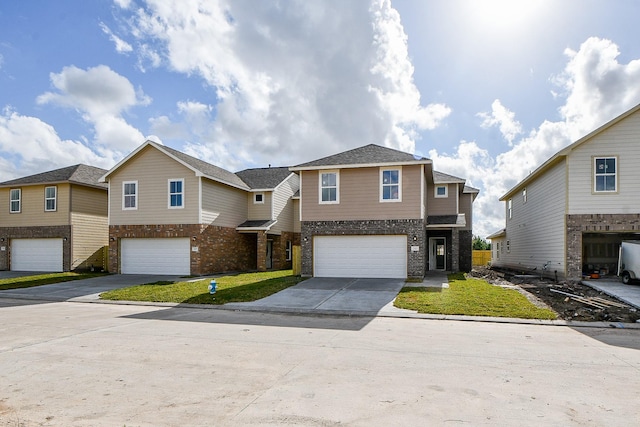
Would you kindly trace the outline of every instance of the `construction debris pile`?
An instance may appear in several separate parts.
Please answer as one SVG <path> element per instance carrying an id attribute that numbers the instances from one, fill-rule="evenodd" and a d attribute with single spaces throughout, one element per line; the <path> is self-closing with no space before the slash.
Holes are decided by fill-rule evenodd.
<path id="1" fill-rule="evenodd" d="M 474 267 L 470 274 L 471 276 L 483 279 L 494 285 L 516 289 L 529 298 L 534 304 L 549 307 L 557 313 L 560 319 L 580 321 L 603 321 L 632 323 L 640 319 L 640 311 L 612 297 L 580 283 L 560 282 L 556 284 L 553 280 L 534 275 L 518 275 L 505 271 L 499 271 L 484 267 Z"/>

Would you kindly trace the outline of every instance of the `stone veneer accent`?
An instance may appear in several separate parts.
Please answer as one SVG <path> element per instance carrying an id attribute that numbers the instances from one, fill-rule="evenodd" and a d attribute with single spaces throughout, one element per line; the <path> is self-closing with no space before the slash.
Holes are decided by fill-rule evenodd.
<path id="1" fill-rule="evenodd" d="M 612 232 L 617 233 L 636 233 L 640 232 L 640 214 L 571 214 L 566 216 L 566 258 L 567 280 L 581 280 L 582 276 L 582 233 Z"/>
<path id="2" fill-rule="evenodd" d="M 459 271 L 466 272 L 471 271 L 472 267 L 472 252 L 473 238 L 471 230 L 459 230 L 459 240 L 458 244 L 459 256 Z"/>
<path id="3" fill-rule="evenodd" d="M 257 265 L 257 243 L 255 234 L 242 234 L 231 228 L 199 224 L 163 224 L 161 225 L 126 225 L 109 227 L 109 272 L 119 272 L 120 247 L 119 243 L 121 238 L 170 238 L 187 237 L 191 239 L 191 247 L 198 247 L 198 252 L 191 251 L 191 275 L 201 275 L 231 271 L 246 271 L 255 270 Z"/>
<path id="4" fill-rule="evenodd" d="M 407 274 L 409 278 L 423 278 L 425 267 L 425 222 L 420 219 L 403 219 L 401 220 L 364 220 L 342 221 L 303 221 L 301 224 L 302 276 L 313 276 L 313 236 L 366 235 L 407 235 Z M 411 246 L 419 246 L 421 250 L 417 252 L 411 252 Z"/>
<path id="5" fill-rule="evenodd" d="M 10 257 L 11 239 L 34 238 L 66 238 L 66 241 L 63 240 L 63 271 L 71 271 L 71 248 L 72 242 L 71 238 L 72 229 L 70 225 L 63 225 L 59 226 L 45 226 L 23 227 L 0 227 L 0 238 L 4 238 L 4 241 L 0 241 L 0 247 L 4 247 L 5 251 L 0 251 L 0 270 L 9 270 L 11 264 Z"/>

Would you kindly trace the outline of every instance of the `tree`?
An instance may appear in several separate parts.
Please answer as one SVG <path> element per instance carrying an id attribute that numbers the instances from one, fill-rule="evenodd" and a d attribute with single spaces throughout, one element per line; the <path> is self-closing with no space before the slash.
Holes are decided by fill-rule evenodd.
<path id="1" fill-rule="evenodd" d="M 474 236 L 472 246 L 473 250 L 490 250 L 491 248 L 491 244 L 489 243 L 484 239 L 479 236 Z"/>

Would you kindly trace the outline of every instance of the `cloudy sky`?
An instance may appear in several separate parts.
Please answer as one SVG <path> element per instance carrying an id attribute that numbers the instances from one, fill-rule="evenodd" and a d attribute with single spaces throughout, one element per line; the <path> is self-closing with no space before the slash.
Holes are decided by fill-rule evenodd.
<path id="1" fill-rule="evenodd" d="M 110 168 L 153 134 L 163 143 L 233 171 L 251 167 L 293 165 L 373 142 L 431 158 L 437 170 L 465 178 L 482 192 L 475 203 L 474 233 L 484 236 L 504 226 L 504 209 L 498 198 L 556 151 L 640 102 L 640 3 L 635 0 L 361 0 L 357 1 L 143 0 L 31 0 L 0 3 L 0 181 L 78 163 Z"/>

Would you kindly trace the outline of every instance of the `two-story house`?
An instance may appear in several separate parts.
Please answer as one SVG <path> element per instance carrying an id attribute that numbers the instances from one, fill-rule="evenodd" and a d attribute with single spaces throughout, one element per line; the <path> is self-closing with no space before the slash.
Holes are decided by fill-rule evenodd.
<path id="1" fill-rule="evenodd" d="M 62 272 L 76 269 L 105 268 L 104 250 L 108 242 L 107 195 L 107 186 L 98 180 L 107 170 L 80 164 L 0 183 L 0 259 L 0 270 Z"/>
<path id="2" fill-rule="evenodd" d="M 598 270 L 604 274 L 615 274 L 618 257 L 618 249 L 622 240 L 640 240 L 640 109 L 638 105 L 561 150 L 499 199 L 505 202 L 506 227 L 488 237 L 492 242 L 492 265 L 519 271 L 535 271 L 540 274 L 561 279 L 580 280 L 583 274 Z"/>
<path id="3" fill-rule="evenodd" d="M 300 206 L 302 275 L 332 277 L 422 278 L 428 270 L 468 271 L 471 267 L 472 221 L 472 204 L 479 191 L 465 185 L 465 180 L 434 171 L 431 159 L 372 144 L 296 166 L 290 169 L 300 175 Z"/>
<path id="4" fill-rule="evenodd" d="M 290 268 L 292 247 L 300 239 L 294 228 L 293 196 L 298 190 L 298 176 L 285 168 L 250 169 L 236 174 L 153 141 L 146 141 L 101 177 L 109 186 L 109 271 L 130 274 L 158 274 L 199 275 L 220 272 Z"/>

